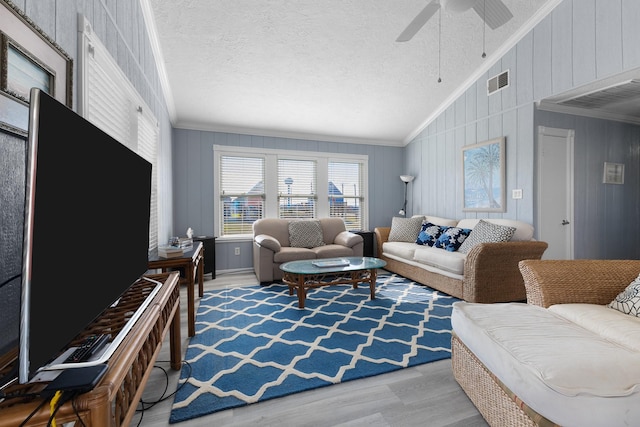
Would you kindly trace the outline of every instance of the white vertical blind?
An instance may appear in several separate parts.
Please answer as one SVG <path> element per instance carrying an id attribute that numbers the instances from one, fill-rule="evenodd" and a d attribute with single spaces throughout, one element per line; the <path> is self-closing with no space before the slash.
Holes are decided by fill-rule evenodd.
<path id="1" fill-rule="evenodd" d="M 83 16 L 78 19 L 83 32 L 79 33 L 81 49 L 79 59 L 79 113 L 114 138 L 140 155 L 152 164 L 152 186 L 150 216 L 149 249 L 155 249 L 158 244 L 157 150 L 159 134 L 157 120 L 104 46 L 93 32 L 90 24 Z M 113 171 L 117 173 L 117 168 Z"/>

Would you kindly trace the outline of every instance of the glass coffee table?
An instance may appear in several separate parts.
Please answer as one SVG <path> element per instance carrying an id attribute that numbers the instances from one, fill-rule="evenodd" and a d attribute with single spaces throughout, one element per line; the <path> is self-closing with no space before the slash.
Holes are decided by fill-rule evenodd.
<path id="1" fill-rule="evenodd" d="M 355 290 L 359 283 L 369 283 L 371 299 L 375 299 L 375 288 L 378 269 L 386 266 L 386 262 L 380 259 L 372 257 L 341 257 L 336 258 L 290 261 L 280 265 L 280 269 L 284 272 L 282 281 L 289 286 L 289 294 L 293 296 L 294 288 L 297 292 L 299 308 L 304 308 L 307 289 L 325 286 L 343 284 L 351 284 Z"/>

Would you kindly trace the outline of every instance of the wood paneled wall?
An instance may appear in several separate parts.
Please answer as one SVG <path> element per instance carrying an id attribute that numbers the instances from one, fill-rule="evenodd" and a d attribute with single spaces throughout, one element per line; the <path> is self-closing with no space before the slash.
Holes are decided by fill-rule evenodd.
<path id="1" fill-rule="evenodd" d="M 73 85 L 73 107 L 77 112 L 79 71 L 78 64 L 78 14 L 83 14 L 90 22 L 94 31 L 116 61 L 121 69 L 153 112 L 159 123 L 159 132 L 160 138 L 158 150 L 159 160 L 159 226 L 158 234 L 161 240 L 166 239 L 172 234 L 173 221 L 171 175 L 171 124 L 159 76 L 139 1 L 121 0 L 99 1 L 73 0 L 15 0 L 12 2 L 65 51 L 74 60 Z"/>
<path id="2" fill-rule="evenodd" d="M 402 206 L 404 194 L 404 186 L 398 175 L 403 174 L 403 147 L 390 147 L 386 146 L 292 139 L 276 137 L 257 136 L 205 131 L 175 129 L 173 149 L 174 179 L 174 213 L 176 233 L 184 234 L 188 227 L 193 228 L 196 234 L 213 235 L 214 223 L 217 219 L 213 199 L 215 175 L 213 146 L 218 145 L 334 153 L 367 154 L 369 158 L 368 184 L 369 192 L 369 228 L 390 224 L 392 218 Z M 218 238 L 216 246 L 217 270 L 230 271 L 253 268 L 252 242 L 235 240 L 230 242 Z M 240 247 L 240 256 L 234 254 L 234 247 Z"/>
<path id="3" fill-rule="evenodd" d="M 640 45 L 636 31 L 640 23 L 640 2 L 633 0 L 565 0 L 522 39 L 413 140 L 407 146 L 404 155 L 405 172 L 417 177 L 410 189 L 411 211 L 447 217 L 500 217 L 520 220 L 534 224 L 535 174 L 535 148 L 538 126 L 544 126 L 575 129 L 575 258 L 640 258 L 640 229 L 638 223 L 640 212 L 640 149 L 639 126 L 578 116 L 536 111 L 536 102 L 545 98 L 602 78 L 640 67 Z M 505 213 L 478 213 L 462 211 L 462 147 L 500 136 L 506 136 L 506 172 L 507 208 Z M 625 186 L 602 185 L 603 161 L 626 163 Z M 486 93 L 486 80 L 506 70 L 510 71 L 510 86 L 490 96 Z M 523 199 L 515 200 L 510 198 L 512 189 L 523 189 Z M 617 235 L 615 243 L 608 239 Z"/>

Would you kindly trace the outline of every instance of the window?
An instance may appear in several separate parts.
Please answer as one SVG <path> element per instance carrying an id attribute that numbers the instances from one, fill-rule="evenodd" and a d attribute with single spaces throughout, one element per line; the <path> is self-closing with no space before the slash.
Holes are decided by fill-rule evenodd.
<path id="1" fill-rule="evenodd" d="M 317 187 L 316 183 L 317 167 L 317 161 L 311 160 L 278 159 L 278 218 L 314 218 L 316 215 Z"/>
<path id="2" fill-rule="evenodd" d="M 224 146 L 214 146 L 214 161 L 218 175 L 214 187 L 215 191 L 216 233 L 221 238 L 245 237 L 252 234 L 252 225 L 255 220 L 269 217 L 287 218 L 342 217 L 349 230 L 363 229 L 367 227 L 367 190 L 366 186 L 368 157 L 364 155 L 354 155 L 261 149 Z"/>
<path id="3" fill-rule="evenodd" d="M 220 205 L 222 209 L 222 235 L 239 235 L 252 233 L 252 225 L 254 221 L 263 217 L 265 195 L 264 158 L 252 157 L 226 156 L 221 156 L 219 169 L 220 197 Z"/>
<path id="4" fill-rule="evenodd" d="M 362 190 L 363 186 L 362 179 L 362 164 L 357 162 L 330 162 L 328 167 L 329 185 L 329 195 L 330 217 L 342 217 L 347 225 L 347 229 L 364 229 L 362 221 L 362 212 L 361 207 L 364 200 Z"/>

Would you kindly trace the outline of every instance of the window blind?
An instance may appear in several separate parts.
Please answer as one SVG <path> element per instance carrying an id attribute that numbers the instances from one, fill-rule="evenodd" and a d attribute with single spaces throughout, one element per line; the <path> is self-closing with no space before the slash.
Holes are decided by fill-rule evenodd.
<path id="1" fill-rule="evenodd" d="M 330 161 L 328 165 L 329 189 L 328 195 L 330 208 L 330 217 L 342 217 L 347 226 L 347 229 L 354 230 L 363 229 L 362 208 L 364 199 L 363 194 L 363 182 L 362 163 L 358 162 L 348 162 Z"/>
<path id="2" fill-rule="evenodd" d="M 317 162 L 312 160 L 305 160 L 287 159 L 278 159 L 278 213 L 280 218 L 314 218 L 316 214 L 317 187 L 316 183 L 317 173 Z"/>
<path id="3" fill-rule="evenodd" d="M 348 230 L 367 229 L 367 174 L 368 156 L 364 155 L 297 151 L 291 150 L 286 151 L 264 148 L 234 147 L 214 145 L 214 160 L 218 173 L 214 188 L 214 203 L 218 216 L 215 231 L 220 238 L 245 238 L 252 234 L 252 225 L 255 220 L 268 217 L 299 219 L 331 216 L 343 218 Z"/>
<path id="4" fill-rule="evenodd" d="M 222 235 L 247 234 L 252 234 L 252 225 L 254 221 L 263 217 L 265 196 L 264 158 L 256 157 L 222 156 L 220 160 L 219 174 L 220 192 L 220 216 L 222 220 Z"/>

